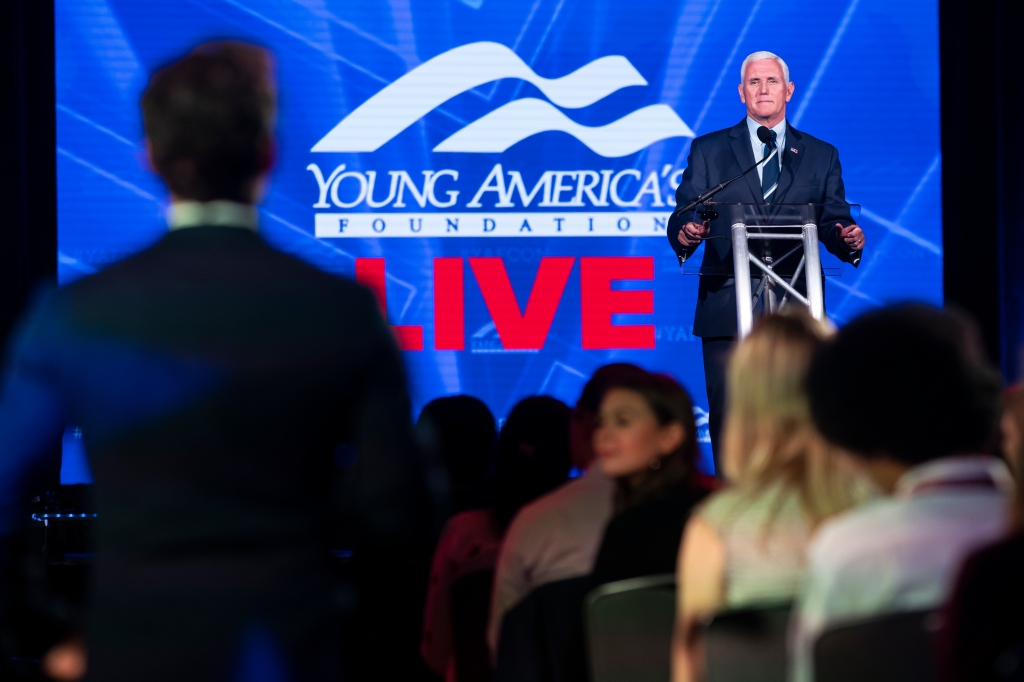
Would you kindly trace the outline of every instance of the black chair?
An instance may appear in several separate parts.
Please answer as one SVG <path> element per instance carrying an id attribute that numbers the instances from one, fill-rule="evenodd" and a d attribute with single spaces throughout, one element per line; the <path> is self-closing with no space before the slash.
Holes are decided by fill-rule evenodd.
<path id="1" fill-rule="evenodd" d="M 583 602 L 591 583 L 588 576 L 549 583 L 538 587 L 504 616 L 498 648 L 494 682 L 588 682 L 583 627 Z"/>
<path id="2" fill-rule="evenodd" d="M 518 682 L 522 680 L 529 680 L 533 682 L 550 682 L 551 675 L 548 669 L 540 622 L 539 602 L 534 591 L 503 616 L 496 657 L 494 682 Z"/>
<path id="3" fill-rule="evenodd" d="M 586 599 L 586 628 L 591 678 L 592 682 L 667 682 L 671 676 L 671 645 L 676 616 L 676 590 L 674 574 L 629 579 L 602 585 L 591 592 Z"/>
<path id="4" fill-rule="evenodd" d="M 814 647 L 814 668 L 816 682 L 860 682 L 867 680 L 874 682 L 932 682 L 939 679 L 934 662 L 935 636 L 939 626 L 938 616 L 932 611 L 914 611 L 885 615 L 829 629 L 820 636 Z"/>
<path id="5" fill-rule="evenodd" d="M 718 614 L 702 629 L 701 638 L 705 660 L 705 682 L 785 682 L 787 675 L 787 634 L 791 603 L 782 603 L 725 611 Z"/>
<path id="6" fill-rule="evenodd" d="M 461 682 L 490 682 L 492 677 L 486 633 L 490 609 L 490 601 L 494 575 L 493 569 L 470 573 L 455 580 L 450 593 L 456 678 Z"/>

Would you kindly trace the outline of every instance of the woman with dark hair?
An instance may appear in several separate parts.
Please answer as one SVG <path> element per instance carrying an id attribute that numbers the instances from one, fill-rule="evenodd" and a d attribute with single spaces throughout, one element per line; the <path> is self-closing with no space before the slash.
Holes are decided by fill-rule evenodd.
<path id="1" fill-rule="evenodd" d="M 493 491 L 494 499 L 491 516 L 502 535 L 513 517 L 521 507 L 565 482 L 571 465 L 569 435 L 571 409 L 559 400 L 544 396 L 528 397 L 516 405 L 500 432 L 496 462 Z"/>
<path id="2" fill-rule="evenodd" d="M 598 463 L 604 473 L 616 481 L 614 515 L 605 532 L 592 575 L 593 585 L 635 577 L 674 572 L 683 529 L 693 507 L 717 487 L 713 480 L 695 469 L 698 450 L 692 402 L 684 388 L 669 376 L 644 373 L 617 379 L 604 394 L 594 435 L 594 448 Z"/>
<path id="3" fill-rule="evenodd" d="M 427 454 L 443 465 L 449 479 L 452 506 L 447 513 L 456 513 L 487 506 L 490 501 L 489 478 L 492 472 L 494 452 L 497 435 L 495 420 L 488 407 L 480 399 L 467 395 L 455 395 L 434 399 L 425 405 L 416 424 L 416 432 Z"/>
<path id="4" fill-rule="evenodd" d="M 467 511 L 455 515 L 446 524 L 434 556 L 423 626 L 421 653 L 430 668 L 450 681 L 458 678 L 451 594 L 453 584 L 459 579 L 474 573 L 493 571 L 501 541 L 512 518 L 523 505 L 559 486 L 567 480 L 570 463 L 569 433 L 571 410 L 567 405 L 551 397 L 536 396 L 524 399 L 513 408 L 499 435 L 493 485 L 493 503 L 489 508 Z M 479 624 L 479 636 L 475 637 L 482 660 L 487 661 L 485 618 Z"/>

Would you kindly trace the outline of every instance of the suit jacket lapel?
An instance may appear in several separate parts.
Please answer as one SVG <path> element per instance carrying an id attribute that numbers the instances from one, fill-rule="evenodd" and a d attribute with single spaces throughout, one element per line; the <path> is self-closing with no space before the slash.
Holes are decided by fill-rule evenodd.
<path id="1" fill-rule="evenodd" d="M 745 170 L 754 164 L 756 160 L 754 157 L 749 137 L 749 131 L 747 127 L 746 118 L 731 130 L 730 135 L 731 139 L 730 143 L 741 170 Z M 753 201 L 760 204 L 764 203 L 762 190 L 756 169 L 746 175 L 744 179 L 750 189 Z"/>
<path id="2" fill-rule="evenodd" d="M 786 195 L 794 180 L 801 162 L 804 156 L 804 145 L 801 139 L 801 134 L 787 122 L 787 129 L 785 141 L 785 149 L 780 151 L 782 155 L 782 166 L 774 203 L 783 203 Z"/>

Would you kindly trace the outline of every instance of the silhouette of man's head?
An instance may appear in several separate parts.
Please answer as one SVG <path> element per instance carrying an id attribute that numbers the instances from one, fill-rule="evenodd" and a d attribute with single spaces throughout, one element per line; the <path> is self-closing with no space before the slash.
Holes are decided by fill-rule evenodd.
<path id="1" fill-rule="evenodd" d="M 183 58 L 160 69 L 154 74 L 141 100 L 147 145 L 151 164 L 164 181 L 175 199 L 200 201 L 227 200 L 243 203 L 255 203 L 260 192 L 260 181 L 273 165 L 275 150 L 273 134 L 276 116 L 276 91 L 272 75 L 272 58 L 265 49 L 239 42 L 215 42 L 201 45 Z"/>
<path id="2" fill-rule="evenodd" d="M 998 417 L 1000 378 L 984 358 L 975 328 L 961 317 L 922 304 L 905 304 L 868 313 L 850 322 L 817 350 L 808 375 L 808 395 L 815 423 L 824 436 L 839 445 L 866 458 L 887 457 L 908 466 L 949 455 L 976 454 L 990 448 Z"/>

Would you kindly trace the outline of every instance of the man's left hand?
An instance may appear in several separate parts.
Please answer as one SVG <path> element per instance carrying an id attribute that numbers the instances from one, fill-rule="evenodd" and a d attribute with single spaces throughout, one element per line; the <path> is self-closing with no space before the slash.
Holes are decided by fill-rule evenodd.
<path id="1" fill-rule="evenodd" d="M 840 237 L 843 238 L 847 246 L 854 251 L 859 251 L 863 249 L 865 244 L 865 237 L 861 228 L 855 224 L 845 227 L 840 223 L 835 223 L 839 233 Z"/>

